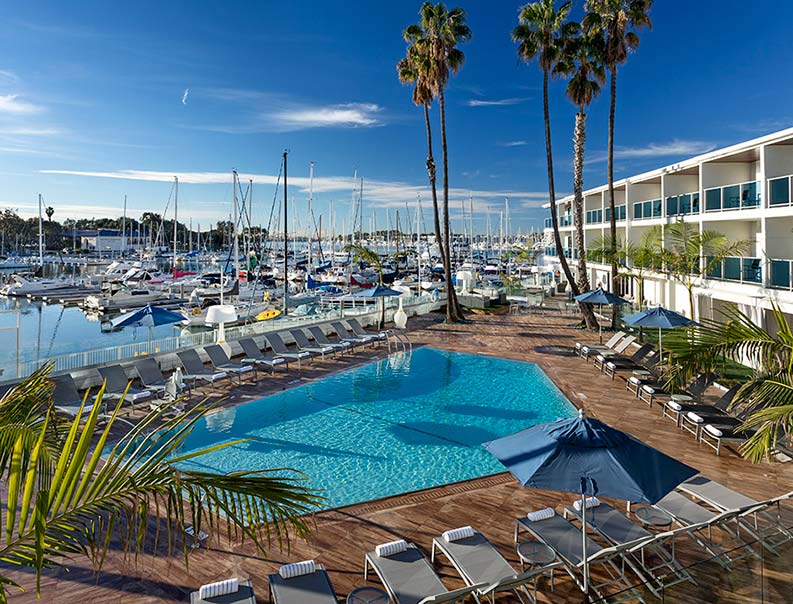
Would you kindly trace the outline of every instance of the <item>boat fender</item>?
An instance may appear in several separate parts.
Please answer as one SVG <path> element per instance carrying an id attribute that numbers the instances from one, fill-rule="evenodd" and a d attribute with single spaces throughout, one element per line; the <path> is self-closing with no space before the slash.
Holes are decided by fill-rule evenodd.
<path id="1" fill-rule="evenodd" d="M 192 315 L 195 316 L 199 316 L 201 313 L 201 308 L 199 307 L 194 307 L 192 310 Z"/>

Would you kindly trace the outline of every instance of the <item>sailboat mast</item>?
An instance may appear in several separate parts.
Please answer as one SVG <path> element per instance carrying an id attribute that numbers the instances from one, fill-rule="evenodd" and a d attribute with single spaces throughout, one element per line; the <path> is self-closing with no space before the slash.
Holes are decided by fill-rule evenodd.
<path id="1" fill-rule="evenodd" d="M 284 281 L 283 290 L 283 314 L 288 315 L 288 228 L 287 223 L 288 190 L 287 171 L 287 157 L 288 151 L 283 151 L 283 165 L 284 187 L 283 209 L 284 211 L 283 221 L 284 229 L 284 242 L 283 246 L 284 254 L 284 273 L 283 277 Z"/>
<path id="2" fill-rule="evenodd" d="M 177 237 L 178 233 L 177 229 L 178 221 L 178 177 L 174 175 L 174 185 L 175 189 L 174 202 L 174 217 L 173 240 L 173 253 L 172 272 L 175 276 L 176 269 L 177 249 Z"/>
<path id="3" fill-rule="evenodd" d="M 43 202 L 41 193 L 38 196 L 38 236 L 39 258 L 39 266 L 43 268 L 43 255 L 44 241 L 43 230 L 42 207 Z"/>
<path id="4" fill-rule="evenodd" d="M 232 219 L 233 254 L 234 258 L 233 261 L 234 273 L 236 282 L 239 282 L 239 242 L 237 226 L 238 216 L 237 183 L 237 178 L 238 178 L 236 170 L 233 170 L 232 175 L 233 196 Z"/>
<path id="5" fill-rule="evenodd" d="M 127 196 L 125 193 L 124 200 L 122 222 L 122 239 L 121 252 L 122 256 L 126 251 L 127 247 L 126 226 L 127 200 Z"/>
<path id="6" fill-rule="evenodd" d="M 313 226 L 313 190 L 314 168 L 314 161 L 310 161 L 310 179 L 309 186 L 308 209 L 308 222 L 309 226 L 308 231 L 308 269 L 310 274 L 312 263 L 312 252 Z"/>

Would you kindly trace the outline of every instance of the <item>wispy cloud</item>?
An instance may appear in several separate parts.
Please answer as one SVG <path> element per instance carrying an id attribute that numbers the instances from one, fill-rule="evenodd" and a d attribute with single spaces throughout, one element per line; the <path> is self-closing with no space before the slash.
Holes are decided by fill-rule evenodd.
<path id="1" fill-rule="evenodd" d="M 643 147 L 619 147 L 614 150 L 614 159 L 648 159 L 678 156 L 693 156 L 708 152 L 716 148 L 717 144 L 706 141 L 675 139 L 665 143 L 651 143 Z M 591 154 L 587 161 L 594 163 L 607 161 L 607 154 L 604 150 Z"/>
<path id="2" fill-rule="evenodd" d="M 522 97 L 511 97 L 513 98 L 495 99 L 490 100 L 484 99 L 470 99 L 464 102 L 468 107 L 481 107 L 504 106 L 509 106 L 519 104 L 528 100 L 528 98 Z"/>
<path id="3" fill-rule="evenodd" d="M 275 123 L 287 129 L 295 129 L 333 127 L 367 127 L 381 125 L 378 115 L 383 109 L 378 105 L 373 103 L 348 103 L 339 105 L 304 107 L 296 108 L 274 113 L 271 116 Z"/>
<path id="4" fill-rule="evenodd" d="M 34 127 L 16 126 L 8 127 L 0 126 L 0 136 L 8 135 L 9 136 L 32 136 L 36 137 L 53 136 L 64 133 L 61 129 L 52 127 Z"/>
<path id="5" fill-rule="evenodd" d="M 522 140 L 513 140 L 515 141 L 510 141 L 502 143 L 501 146 L 508 147 L 514 147 L 525 146 L 529 144 L 528 141 Z"/>
<path id="6" fill-rule="evenodd" d="M 181 102 L 183 106 L 187 104 L 187 101 L 190 90 L 189 88 L 185 88 L 181 100 Z"/>
<path id="7" fill-rule="evenodd" d="M 19 79 L 16 73 L 10 70 L 0 70 L 0 81 L 2 81 L 14 83 L 18 81 Z"/>
<path id="8" fill-rule="evenodd" d="M 7 95 L 0 95 L 0 114 L 30 114 L 39 112 L 43 110 L 42 107 L 26 101 L 21 100 L 17 94 L 11 94 Z"/>
<path id="9" fill-rule="evenodd" d="M 751 134 L 766 134 L 793 127 L 793 118 L 787 117 L 775 119 L 766 119 L 751 123 L 742 123 L 732 127 Z"/>
<path id="10" fill-rule="evenodd" d="M 202 185 L 227 185 L 230 181 L 230 174 L 226 172 L 179 172 L 132 170 L 108 171 L 51 170 L 40 170 L 41 174 L 52 174 L 152 182 L 171 182 L 174 176 L 178 176 L 180 183 Z M 368 204 L 375 207 L 404 207 L 406 203 L 415 207 L 418 195 L 427 202 L 430 198 L 430 192 L 427 186 L 395 181 L 364 179 L 364 196 Z M 507 196 L 514 207 L 530 208 L 541 206 L 547 199 L 547 192 L 508 190 L 475 190 L 459 188 L 450 188 L 451 199 L 466 199 L 473 198 L 478 211 L 503 207 L 503 201 Z M 345 197 L 359 185 L 349 177 L 341 176 L 314 177 L 313 184 L 313 194 L 332 193 L 342 193 Z M 258 185 L 276 185 L 279 176 L 272 174 L 239 173 L 239 178 L 244 181 L 251 179 Z M 309 189 L 310 179 L 306 177 L 290 177 L 289 183 L 306 195 Z"/>

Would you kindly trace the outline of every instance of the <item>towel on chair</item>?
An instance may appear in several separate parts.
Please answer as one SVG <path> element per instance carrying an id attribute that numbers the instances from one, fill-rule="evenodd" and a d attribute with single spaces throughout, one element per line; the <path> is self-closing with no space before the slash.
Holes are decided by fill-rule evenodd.
<path id="1" fill-rule="evenodd" d="M 375 549 L 376 554 L 381 557 L 387 557 L 407 550 L 407 542 L 404 540 L 398 540 L 378 545 Z"/>
<path id="2" fill-rule="evenodd" d="M 278 572 L 282 578 L 287 579 L 303 575 L 314 573 L 316 568 L 315 562 L 313 559 L 299 562 L 292 563 L 281 566 Z"/>
<path id="3" fill-rule="evenodd" d="M 225 580 L 201 586 L 199 590 L 199 598 L 203 600 L 210 598 L 229 594 L 237 592 L 239 589 L 239 579 L 235 578 Z"/>
<path id="4" fill-rule="evenodd" d="M 553 508 L 549 507 L 547 508 L 527 513 L 528 520 L 534 522 L 543 520 L 548 519 L 554 516 L 555 512 Z"/>
<path id="5" fill-rule="evenodd" d="M 443 537 L 446 542 L 452 542 L 460 540 L 466 538 L 473 537 L 475 533 L 473 528 L 470 526 L 466 526 L 458 528 L 449 530 L 443 533 Z"/>

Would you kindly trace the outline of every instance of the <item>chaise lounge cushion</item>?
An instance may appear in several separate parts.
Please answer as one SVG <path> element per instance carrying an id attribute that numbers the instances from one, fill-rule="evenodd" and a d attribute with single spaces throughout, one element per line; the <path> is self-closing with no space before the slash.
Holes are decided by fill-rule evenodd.
<path id="1" fill-rule="evenodd" d="M 529 521 L 535 522 L 551 518 L 556 514 L 553 508 L 548 507 L 543 509 L 527 513 L 527 517 Z"/>
<path id="2" fill-rule="evenodd" d="M 466 526 L 458 528 L 449 530 L 443 533 L 443 537 L 446 542 L 452 542 L 467 538 L 473 537 L 475 533 L 471 526 Z"/>
<path id="3" fill-rule="evenodd" d="M 404 540 L 397 540 L 395 541 L 389 542 L 376 546 L 375 551 L 378 556 L 383 557 L 388 557 L 403 552 L 407 550 L 407 542 Z"/>
<path id="4" fill-rule="evenodd" d="M 316 569 L 315 560 L 307 560 L 304 561 L 288 564 L 281 566 L 279 570 L 279 574 L 282 578 L 287 579 L 303 575 L 314 573 Z"/>

